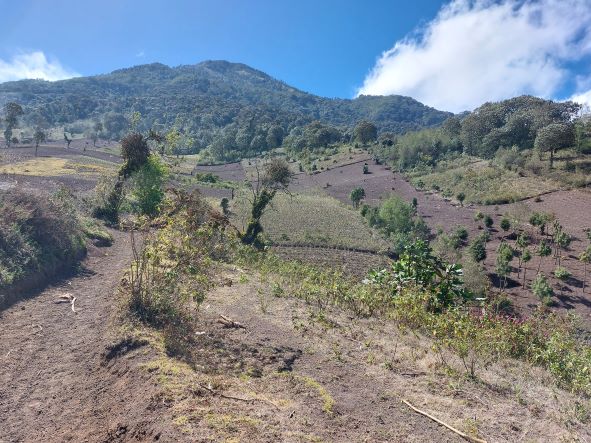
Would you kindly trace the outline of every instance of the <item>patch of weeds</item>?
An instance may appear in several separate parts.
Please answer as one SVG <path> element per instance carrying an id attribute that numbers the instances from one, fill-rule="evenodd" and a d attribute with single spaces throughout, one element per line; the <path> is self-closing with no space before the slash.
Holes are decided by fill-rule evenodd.
<path id="1" fill-rule="evenodd" d="M 270 302 L 263 290 L 259 288 L 257 288 L 256 293 L 257 293 L 257 297 L 259 304 L 260 309 L 263 314 L 267 314 Z"/>
<path id="2" fill-rule="evenodd" d="M 204 417 L 208 426 L 218 432 L 235 434 L 237 432 L 244 426 L 255 429 L 260 425 L 261 421 L 245 415 L 225 414 L 220 414 L 209 412 Z"/>
<path id="3" fill-rule="evenodd" d="M 271 291 L 273 296 L 276 297 L 282 297 L 284 294 L 284 290 L 282 286 L 278 283 L 277 282 L 273 282 L 271 286 Z"/>
<path id="4" fill-rule="evenodd" d="M 82 229 L 84 234 L 88 239 L 92 240 L 95 245 L 100 247 L 111 246 L 113 242 L 113 238 L 111 234 L 101 225 L 95 220 L 88 218 L 84 218 L 81 222 Z"/>
<path id="5" fill-rule="evenodd" d="M 323 403 L 322 409 L 326 414 L 332 415 L 335 403 L 334 399 L 325 387 L 321 385 L 318 381 L 313 378 L 308 376 L 304 376 L 286 372 L 283 372 L 279 375 L 291 378 L 292 380 L 300 382 L 316 391 L 320 397 Z"/>
<path id="6" fill-rule="evenodd" d="M 478 421 L 474 418 L 467 418 L 464 420 L 465 424 L 466 433 L 471 436 L 476 437 L 478 436 Z"/>
<path id="7" fill-rule="evenodd" d="M 332 346 L 332 351 L 336 360 L 340 362 L 344 362 L 343 353 L 339 344 L 337 343 L 333 343 Z"/>

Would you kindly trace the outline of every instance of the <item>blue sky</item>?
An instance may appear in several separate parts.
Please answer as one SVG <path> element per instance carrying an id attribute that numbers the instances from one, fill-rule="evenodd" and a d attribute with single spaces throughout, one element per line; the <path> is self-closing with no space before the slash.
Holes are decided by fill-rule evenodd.
<path id="1" fill-rule="evenodd" d="M 265 1 L 261 0 L 145 0 L 141 1 L 121 0 L 0 0 L 3 25 L 0 29 L 0 82 L 25 77 L 56 78 L 104 73 L 118 68 L 157 61 L 170 65 L 191 64 L 208 59 L 223 59 L 246 63 L 303 90 L 328 97 L 352 97 L 359 93 L 409 95 L 438 108 L 456 111 L 472 108 L 485 101 L 526 93 L 556 98 L 591 95 L 591 36 L 591 0 L 477 0 L 434 1 L 336 0 Z"/>

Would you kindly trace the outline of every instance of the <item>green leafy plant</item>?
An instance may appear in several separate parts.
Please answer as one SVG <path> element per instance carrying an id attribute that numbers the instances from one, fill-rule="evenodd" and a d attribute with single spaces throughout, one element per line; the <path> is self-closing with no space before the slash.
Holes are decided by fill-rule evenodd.
<path id="1" fill-rule="evenodd" d="M 361 200 L 365 198 L 365 192 L 364 188 L 360 187 L 357 187 L 352 190 L 350 194 L 350 198 L 353 204 L 353 205 L 356 209 L 358 208 L 361 201 Z"/>
<path id="2" fill-rule="evenodd" d="M 547 305 L 551 304 L 554 292 L 547 279 L 544 275 L 540 274 L 534 279 L 531 285 L 532 292 L 538 297 L 543 304 Z"/>
<path id="3" fill-rule="evenodd" d="M 473 239 L 468 249 L 471 256 L 476 262 L 481 262 L 485 260 L 487 256 L 486 249 L 486 235 L 481 234 Z"/>
<path id="4" fill-rule="evenodd" d="M 431 249 L 424 240 L 417 240 L 411 244 L 405 247 L 398 260 L 394 262 L 390 271 L 380 271 L 371 275 L 374 280 L 381 282 L 389 280 L 395 295 L 410 285 L 428 291 L 433 297 L 430 304 L 433 310 L 440 310 L 457 302 L 464 300 L 470 296 L 463 286 L 461 265 L 447 263 L 434 255 Z"/>
<path id="5" fill-rule="evenodd" d="M 159 208 L 164 196 L 164 185 L 168 176 L 168 168 L 163 162 L 157 154 L 151 154 L 148 158 L 144 165 L 134 172 L 130 179 L 130 196 L 132 200 L 132 207 L 140 214 L 154 217 L 158 212 Z"/>

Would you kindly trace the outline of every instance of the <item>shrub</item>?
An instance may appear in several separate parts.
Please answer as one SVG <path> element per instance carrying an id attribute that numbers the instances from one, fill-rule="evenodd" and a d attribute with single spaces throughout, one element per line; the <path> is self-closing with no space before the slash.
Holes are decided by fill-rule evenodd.
<path id="1" fill-rule="evenodd" d="M 207 173 L 199 173 L 195 174 L 195 176 L 196 180 L 201 182 L 208 183 L 216 183 L 219 181 L 219 177 L 216 175 L 210 172 L 205 172 Z"/>
<path id="2" fill-rule="evenodd" d="M 99 218 L 107 221 L 111 223 L 116 223 L 118 220 L 119 212 L 123 201 L 122 192 L 123 183 L 117 176 L 109 175 L 101 175 L 94 190 L 93 205 L 91 212 L 93 217 Z"/>
<path id="3" fill-rule="evenodd" d="M 565 268 L 560 266 L 555 269 L 554 273 L 555 277 L 563 281 L 568 280 L 572 274 Z"/>
<path id="4" fill-rule="evenodd" d="M 136 133 L 130 133 L 121 140 L 121 153 L 124 163 L 121 169 L 122 175 L 126 178 L 145 164 L 148 159 L 150 152 L 147 140 L 142 134 Z"/>
<path id="5" fill-rule="evenodd" d="M 493 220 L 491 216 L 489 215 L 485 215 L 483 220 L 486 228 L 489 229 L 493 226 Z"/>
<path id="6" fill-rule="evenodd" d="M 66 190 L 60 190 L 50 198 L 12 190 L 0 193 L 0 288 L 4 288 L 39 274 L 52 275 L 68 264 L 73 265 L 75 260 L 83 255 L 85 248 L 82 232 L 73 203 Z"/>
<path id="7" fill-rule="evenodd" d="M 377 212 L 377 221 L 376 225 L 394 242 L 394 251 L 400 251 L 407 245 L 411 243 L 416 239 L 427 239 L 429 235 L 429 230 L 426 224 L 420 217 L 416 216 L 412 205 L 406 202 L 400 197 L 394 195 L 382 202 Z"/>
<path id="8" fill-rule="evenodd" d="M 552 288 L 543 274 L 539 274 L 534 280 L 531 284 L 531 288 L 533 293 L 538 297 L 543 304 L 548 305 L 551 303 L 551 297 L 555 294 Z"/>
<path id="9" fill-rule="evenodd" d="M 357 187 L 352 190 L 350 194 L 350 198 L 355 208 L 358 208 L 361 200 L 365 198 L 365 192 L 364 188 L 360 187 Z"/>
<path id="10" fill-rule="evenodd" d="M 397 295 L 406 288 L 411 287 L 420 288 L 428 291 L 432 298 L 429 302 L 430 309 L 437 311 L 467 298 L 471 295 L 463 288 L 462 271 L 461 266 L 454 264 L 449 264 L 433 254 L 431 249 L 425 241 L 417 240 L 405 246 L 399 258 L 392 266 L 391 270 L 381 271 L 374 273 L 370 273 L 370 278 L 376 282 L 393 288 L 393 294 Z"/>
<path id="11" fill-rule="evenodd" d="M 132 239 L 134 258 L 124 287 L 128 295 L 129 308 L 139 319 L 156 327 L 186 328 L 199 304 L 203 301 L 206 289 L 210 287 L 208 272 L 213 260 L 224 260 L 237 245 L 237 236 L 233 230 L 227 230 L 228 221 L 210 208 L 198 193 L 188 194 L 177 190 L 169 201 L 165 202 L 162 215 L 164 228 L 146 237 L 143 248 L 139 249 L 134 235 Z"/>
<path id="12" fill-rule="evenodd" d="M 221 199 L 220 206 L 224 215 L 228 215 L 229 213 L 229 202 L 228 198 L 225 197 Z"/>
<path id="13" fill-rule="evenodd" d="M 487 274 L 482 264 L 478 262 L 470 257 L 467 257 L 463 263 L 463 277 L 465 288 L 471 293 L 478 297 L 484 297 L 490 285 L 490 282 Z"/>
<path id="14" fill-rule="evenodd" d="M 457 238 L 462 241 L 466 241 L 468 238 L 468 232 L 467 228 L 463 226 L 458 226 L 460 227 L 457 227 L 453 235 Z"/>
<path id="15" fill-rule="evenodd" d="M 145 164 L 132 174 L 130 182 L 130 194 L 132 201 L 132 208 L 138 213 L 143 215 L 152 216 L 156 215 L 164 196 L 164 185 L 166 181 L 168 173 L 168 169 L 157 154 L 151 154 Z"/>
<path id="16" fill-rule="evenodd" d="M 500 222 L 500 226 L 502 230 L 506 232 L 510 230 L 511 226 L 511 223 L 509 219 L 505 217 L 503 217 Z"/>
<path id="17" fill-rule="evenodd" d="M 485 260 L 487 256 L 486 249 L 486 236 L 482 234 L 475 238 L 474 238 L 469 247 L 469 252 L 474 261 L 479 262 Z"/>

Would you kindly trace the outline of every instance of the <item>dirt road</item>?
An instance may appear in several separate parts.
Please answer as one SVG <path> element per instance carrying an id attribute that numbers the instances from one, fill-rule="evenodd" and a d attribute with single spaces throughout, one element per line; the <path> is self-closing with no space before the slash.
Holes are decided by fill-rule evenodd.
<path id="1" fill-rule="evenodd" d="M 140 422 L 150 417 L 142 418 L 146 408 L 138 408 L 135 396 L 143 396 L 147 400 L 139 403 L 148 403 L 151 384 L 147 383 L 145 392 L 134 392 L 134 383 L 141 388 L 143 382 L 123 365 L 106 365 L 102 355 L 108 343 L 108 323 L 116 303 L 114 295 L 123 270 L 131 260 L 128 235 L 114 231 L 115 242 L 112 247 L 92 250 L 78 275 L 46 289 L 34 297 L 21 301 L 0 313 L 0 442 L 14 442 L 109 441 L 117 437 L 134 436 L 141 440 L 152 440 L 161 433 Z M 70 294 L 76 297 L 75 314 L 68 303 L 56 303 L 57 296 Z"/>

